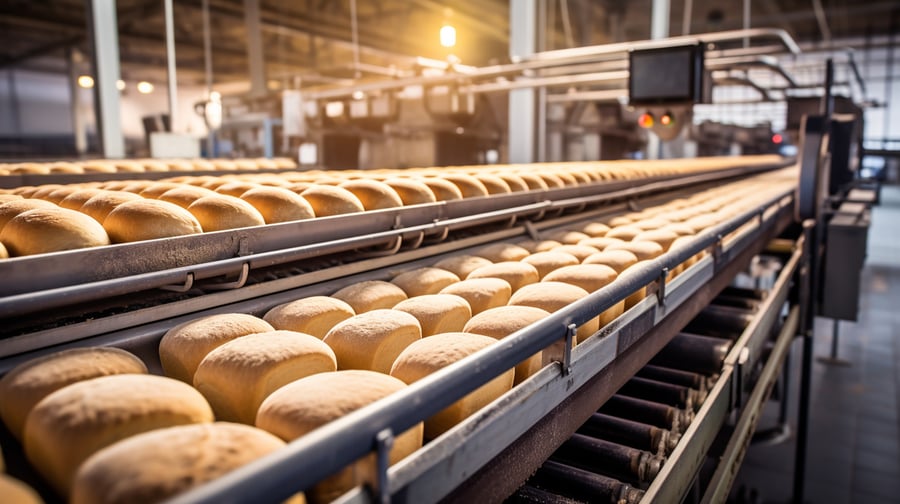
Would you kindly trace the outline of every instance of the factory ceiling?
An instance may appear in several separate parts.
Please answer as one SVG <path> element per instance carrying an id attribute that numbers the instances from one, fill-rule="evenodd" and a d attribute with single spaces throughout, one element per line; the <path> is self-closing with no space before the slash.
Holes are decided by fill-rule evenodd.
<path id="1" fill-rule="evenodd" d="M 465 64 L 482 65 L 508 61 L 509 2 L 497 0 L 258 0 L 266 79 L 270 88 L 322 83 L 337 79 L 392 74 L 396 69 L 409 70 L 415 66 L 415 55 L 445 61 L 451 54 Z M 89 43 L 86 0 L 5 0 L 0 7 L 0 68 L 23 68 L 41 71 L 66 72 L 68 60 L 89 70 L 91 47 Z M 750 27 L 784 28 L 799 42 L 823 44 L 852 37 L 863 41 L 889 37 L 900 29 L 900 3 L 895 1 L 825 0 L 755 0 L 750 3 Z M 551 49 L 649 38 L 651 0 L 539 0 L 547 33 L 544 49 Z M 118 31 L 123 78 L 163 83 L 167 74 L 163 0 L 117 0 Z M 248 80 L 248 30 L 245 15 L 247 0 L 208 0 L 213 80 L 217 84 Z M 174 18 L 179 84 L 205 83 L 203 0 L 174 0 Z M 675 35 L 737 29 L 744 25 L 742 2 L 723 0 L 671 1 L 670 34 Z M 457 45 L 450 50 L 439 45 L 438 32 L 447 23 L 457 29 Z M 354 5 L 357 19 L 358 59 L 354 55 L 352 22 Z"/>

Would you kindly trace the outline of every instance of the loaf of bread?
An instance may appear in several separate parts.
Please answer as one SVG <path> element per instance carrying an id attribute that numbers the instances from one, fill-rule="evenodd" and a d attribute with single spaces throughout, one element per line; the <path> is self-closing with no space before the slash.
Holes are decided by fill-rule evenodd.
<path id="1" fill-rule="evenodd" d="M 154 430 L 127 438 L 99 451 L 86 460 L 77 473 L 73 486 L 71 504 L 146 504 L 162 502 L 219 477 L 250 462 L 282 448 L 285 444 L 282 440 L 267 432 L 251 426 L 222 422 L 185 425 Z"/>
<path id="2" fill-rule="evenodd" d="M 238 422 L 252 425 L 255 421 L 257 410 L 265 398 L 280 387 L 300 378 L 318 373 L 335 371 L 337 366 L 336 356 L 328 345 L 312 335 L 291 331 L 279 330 L 271 332 L 251 334 L 227 342 L 209 352 L 199 364 L 194 375 L 193 386 L 205 396 L 219 420 Z"/>
<path id="3" fill-rule="evenodd" d="M 37 492 L 25 483 L 19 480 L 4 474 L 0 474 L 0 491 L 4 504 L 43 504 L 43 501 Z"/>
<path id="4" fill-rule="evenodd" d="M 367 179 L 356 179 L 341 183 L 338 187 L 348 190 L 356 196 L 362 204 L 365 210 L 373 210 L 399 207 L 403 205 L 403 201 L 397 193 L 391 186 L 379 181 Z"/>
<path id="5" fill-rule="evenodd" d="M 408 178 L 388 178 L 384 180 L 384 183 L 391 187 L 397 194 L 401 198 L 403 205 L 411 205 L 433 203 L 437 201 L 434 192 L 425 184 L 419 180 Z"/>
<path id="6" fill-rule="evenodd" d="M 219 231 L 223 230 L 265 225 L 265 219 L 252 205 L 236 197 L 222 195 L 202 197 L 193 202 L 187 209 L 197 220 L 204 232 Z"/>
<path id="7" fill-rule="evenodd" d="M 538 270 L 533 266 L 525 262 L 517 261 L 504 261 L 481 267 L 475 270 L 468 275 L 467 279 L 488 278 L 499 278 L 508 282 L 513 292 L 515 292 L 526 285 L 536 283 L 541 279 Z"/>
<path id="8" fill-rule="evenodd" d="M 660 229 L 655 229 L 651 230 L 645 231 L 637 235 L 633 240 L 637 242 L 642 241 L 649 241 L 657 243 L 662 247 L 664 252 L 668 250 L 672 244 L 679 236 L 676 232 L 670 230 Z"/>
<path id="9" fill-rule="evenodd" d="M 160 341 L 159 350 L 160 361 L 165 375 L 189 383 L 193 383 L 194 374 L 199 364 L 208 353 L 219 346 L 238 337 L 256 333 L 270 332 L 275 330 L 270 324 L 253 315 L 232 313 L 207 316 L 189 321 L 176 326 L 167 331 Z"/>
<path id="10" fill-rule="evenodd" d="M 0 244 L 0 259 L 5 259 L 9 257 L 8 251 L 5 247 L 1 241 Z"/>
<path id="11" fill-rule="evenodd" d="M 484 258 L 494 263 L 508 261 L 520 261 L 530 254 L 528 250 L 520 246 L 509 243 L 496 243 L 480 248 L 473 254 Z"/>
<path id="12" fill-rule="evenodd" d="M 72 210 L 78 210 L 92 197 L 103 192 L 103 189 L 93 188 L 80 188 L 77 190 L 70 193 L 57 204 L 61 207 Z"/>
<path id="13" fill-rule="evenodd" d="M 365 211 L 365 208 L 360 200 L 351 192 L 345 189 L 333 186 L 321 184 L 315 184 L 304 190 L 300 194 L 303 198 L 309 202 L 313 209 L 316 216 L 321 217 L 360 212 Z"/>
<path id="14" fill-rule="evenodd" d="M 640 228 L 646 231 L 650 230 L 654 230 L 660 228 L 669 224 L 672 224 L 670 220 L 660 217 L 652 217 L 650 218 L 644 218 L 634 222 L 632 225 Z"/>
<path id="15" fill-rule="evenodd" d="M 132 354 L 120 349 L 108 347 L 94 347 L 65 350 L 25 362 L 10 370 L 0 381 L 0 416 L 11 433 L 17 438 L 21 440 L 26 419 L 29 413 L 38 402 L 51 393 L 73 383 L 97 377 L 118 374 L 140 374 L 147 373 L 147 368 L 141 360 Z"/>
<path id="16" fill-rule="evenodd" d="M 605 237 L 593 237 L 582 240 L 577 245 L 585 246 L 589 246 L 601 251 L 605 250 L 607 246 L 617 243 L 622 243 L 624 240 L 617 238 Z"/>
<path id="17" fill-rule="evenodd" d="M 447 180 L 435 177 L 421 177 L 423 178 L 417 179 L 429 188 L 437 201 L 448 201 L 462 199 L 463 195 L 458 186 Z"/>
<path id="18" fill-rule="evenodd" d="M 524 240 L 515 244 L 531 253 L 546 252 L 562 245 L 560 242 L 553 240 Z"/>
<path id="19" fill-rule="evenodd" d="M 256 187 L 243 193 L 240 198 L 253 206 L 263 217 L 267 224 L 307 219 L 315 217 L 314 209 L 304 198 L 287 189 L 278 187 Z"/>
<path id="20" fill-rule="evenodd" d="M 113 191 L 107 190 L 95 195 L 86 201 L 78 210 L 79 211 L 91 217 L 102 224 L 110 213 L 121 204 L 131 201 L 140 201 L 145 199 L 137 194 L 119 191 Z"/>
<path id="21" fill-rule="evenodd" d="M 512 192 L 518 192 L 531 190 L 528 185 L 521 176 L 511 173 L 499 172 L 494 175 L 503 180 Z"/>
<path id="22" fill-rule="evenodd" d="M 483 183 L 473 176 L 459 173 L 446 173 L 439 176 L 452 183 L 458 187 L 461 193 L 463 198 L 481 197 L 488 196 L 489 192 Z"/>
<path id="23" fill-rule="evenodd" d="M 600 289 L 611 283 L 617 278 L 618 274 L 615 269 L 603 264 L 581 264 L 573 266 L 567 266 L 556 270 L 550 273 L 544 278 L 543 282 L 560 282 L 578 286 L 590 293 Z M 623 313 L 625 309 L 625 302 L 622 301 L 598 315 L 598 327 L 604 327 Z"/>
<path id="24" fill-rule="evenodd" d="M 507 281 L 499 278 L 475 278 L 464 280 L 450 285 L 441 290 L 439 294 L 449 294 L 461 297 L 467 301 L 473 315 L 492 308 L 506 305 L 512 293 L 511 287 Z"/>
<path id="25" fill-rule="evenodd" d="M 629 225 L 614 227 L 607 232 L 605 236 L 611 238 L 617 238 L 625 241 L 629 241 L 645 230 L 634 224 Z"/>
<path id="26" fill-rule="evenodd" d="M 534 253 L 522 260 L 522 261 L 535 267 L 538 272 L 539 278 L 543 279 L 546 275 L 552 271 L 565 266 L 576 265 L 581 262 L 574 256 L 564 252 L 547 251 Z"/>
<path id="27" fill-rule="evenodd" d="M 249 182 L 237 180 L 233 180 L 216 188 L 214 191 L 219 194 L 235 197 L 239 197 L 246 192 L 252 189 L 262 187 L 261 185 Z"/>
<path id="28" fill-rule="evenodd" d="M 581 264 L 600 264 L 608 266 L 620 274 L 627 268 L 638 262 L 638 258 L 631 251 L 621 250 L 606 250 L 592 255 L 585 259 Z"/>
<path id="29" fill-rule="evenodd" d="M 446 270 L 434 267 L 422 267 L 399 274 L 390 281 L 399 287 L 410 297 L 437 293 L 447 286 L 460 281 L 460 278 L 454 274 Z"/>
<path id="30" fill-rule="evenodd" d="M 338 369 L 360 369 L 388 373 L 393 362 L 403 349 L 422 338 L 422 328 L 417 319 L 408 313 L 396 310 L 378 309 L 359 314 L 338 324 L 327 333 L 323 341 L 331 347 L 337 357 Z"/>
<path id="31" fill-rule="evenodd" d="M 492 262 L 482 257 L 470 255 L 455 255 L 439 261 L 432 266 L 449 271 L 461 279 L 465 279 L 471 272 L 480 267 L 492 264 Z"/>
<path id="32" fill-rule="evenodd" d="M 38 403 L 27 417 L 24 432 L 24 447 L 27 458 L 61 495 L 68 495 L 76 471 L 83 461 L 99 450 L 129 436 L 155 429 L 178 425 L 213 421 L 213 413 L 203 396 L 189 385 L 165 377 L 135 374 L 122 374 L 101 377 L 75 383 L 53 392 Z"/>
<path id="33" fill-rule="evenodd" d="M 391 369 L 390 374 L 408 384 L 412 383 L 495 343 L 496 339 L 486 336 L 460 332 L 441 334 L 422 339 L 410 345 L 398 356 Z M 503 373 L 425 421 L 425 439 L 433 439 L 444 433 L 511 389 L 514 381 L 514 368 Z"/>
<path id="34" fill-rule="evenodd" d="M 590 238 L 590 235 L 582 232 L 570 230 L 559 230 L 561 231 L 552 232 L 547 234 L 546 238 L 552 240 L 557 241 L 565 245 L 574 245 L 585 239 Z"/>
<path id="35" fill-rule="evenodd" d="M 256 426 L 288 441 L 301 437 L 321 426 L 346 415 L 402 389 L 406 386 L 404 382 L 385 374 L 368 371 L 351 370 L 313 375 L 293 382 L 276 391 L 264 401 L 257 415 Z M 316 485 L 305 494 L 311 502 L 330 502 L 359 484 L 375 484 L 375 462 L 373 453 Z M 392 465 L 422 447 L 422 425 L 419 424 L 395 437 L 388 459 Z"/>
<path id="36" fill-rule="evenodd" d="M 118 243 L 139 241 L 195 234 L 202 232 L 201 224 L 190 212 L 174 204 L 159 200 L 141 198 L 123 203 L 112 210 L 103 222 L 103 226 L 113 241 Z"/>
<path id="37" fill-rule="evenodd" d="M 275 329 L 293 331 L 308 334 L 322 339 L 328 331 L 338 323 L 351 317 L 356 314 L 351 305 L 335 297 L 319 296 L 311 296 L 273 307 L 263 318 L 267 322 L 272 325 Z"/>
<path id="38" fill-rule="evenodd" d="M 545 180 L 541 177 L 532 173 L 520 172 L 516 175 L 523 180 L 529 188 L 529 190 L 545 190 L 549 189 L 549 186 Z"/>
<path id="39" fill-rule="evenodd" d="M 570 254 L 576 257 L 580 261 L 582 261 L 589 256 L 600 251 L 595 247 L 584 245 L 567 245 L 566 244 L 550 249 L 555 252 L 561 252 Z"/>
<path id="40" fill-rule="evenodd" d="M 588 295 L 587 291 L 575 285 L 559 282 L 549 282 L 543 281 L 536 284 L 532 284 L 524 287 L 512 295 L 509 304 L 516 306 L 529 306 L 539 308 L 551 313 L 563 308 Z M 577 329 L 576 337 L 572 339 L 574 344 L 587 338 L 596 332 L 599 328 L 599 318 L 593 318 Z M 543 353 L 544 365 L 555 360 L 561 360 L 565 347 L 563 342 L 558 342 L 545 349 Z"/>
<path id="41" fill-rule="evenodd" d="M 423 337 L 430 336 L 441 333 L 461 331 L 466 322 L 471 318 L 472 312 L 468 302 L 462 297 L 450 294 L 432 294 L 412 297 L 395 305 L 392 309 L 408 313 L 416 318 L 420 323 Z"/>
<path id="42" fill-rule="evenodd" d="M 378 309 L 389 309 L 408 297 L 403 289 L 392 283 L 374 280 L 355 283 L 345 287 L 332 294 L 333 297 L 346 303 L 358 314 Z"/>
<path id="43" fill-rule="evenodd" d="M 649 241 L 632 241 L 609 245 L 604 251 L 613 250 L 625 250 L 632 253 L 641 261 L 653 259 L 663 254 L 664 251 L 662 246 L 657 243 Z"/>
<path id="44" fill-rule="evenodd" d="M 187 185 L 183 185 L 182 187 L 170 189 L 159 196 L 159 200 L 174 204 L 182 208 L 186 209 L 197 200 L 203 197 L 217 195 L 214 191 L 204 188 Z"/>
<path id="45" fill-rule="evenodd" d="M 599 222 L 593 222 L 584 226 L 581 231 L 591 237 L 600 237 L 605 236 L 610 229 L 609 225 Z"/>
<path id="46" fill-rule="evenodd" d="M 149 185 L 138 193 L 141 196 L 145 198 L 158 199 L 163 194 L 170 190 L 182 187 L 185 187 L 181 184 L 173 182 L 154 182 Z"/>
<path id="47" fill-rule="evenodd" d="M 489 309 L 472 317 L 463 328 L 463 332 L 483 335 L 497 339 L 501 339 L 540 320 L 549 315 L 548 311 L 528 306 L 502 306 Z M 542 361 L 542 352 L 538 352 L 531 357 L 523 361 L 516 366 L 514 384 L 520 383 L 541 369 Z"/>
<path id="48" fill-rule="evenodd" d="M 485 187 L 489 195 L 502 194 L 507 194 L 512 192 L 510 185 L 503 179 L 494 175 L 483 173 L 477 173 L 472 175 L 476 179 Z"/>
<path id="49" fill-rule="evenodd" d="M 58 208 L 56 204 L 39 199 L 23 198 L 0 203 L 0 232 L 4 228 L 6 224 L 19 214 L 36 209 L 53 209 Z"/>
<path id="50" fill-rule="evenodd" d="M 56 207 L 36 209 L 21 213 L 8 222 L 0 232 L 0 238 L 11 256 L 21 256 L 108 245 L 111 241 L 103 227 L 96 220 L 76 211 Z"/>

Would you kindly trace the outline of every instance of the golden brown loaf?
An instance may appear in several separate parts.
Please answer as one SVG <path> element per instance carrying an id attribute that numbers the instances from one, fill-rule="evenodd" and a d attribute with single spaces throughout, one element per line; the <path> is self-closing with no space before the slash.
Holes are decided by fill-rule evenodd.
<path id="1" fill-rule="evenodd" d="M 463 195 L 457 185 L 447 180 L 435 177 L 424 177 L 419 180 L 431 190 L 437 201 L 446 201 L 462 199 Z"/>
<path id="2" fill-rule="evenodd" d="M 2 496 L 4 504 L 41 504 L 44 502 L 37 493 L 29 486 L 25 483 L 21 481 L 4 474 L 0 474 L 0 496 Z"/>
<path id="3" fill-rule="evenodd" d="M 624 240 L 617 238 L 602 236 L 604 237 L 593 237 L 582 240 L 577 245 L 588 246 L 593 247 L 599 251 L 603 251 L 607 247 L 615 243 L 622 243 Z"/>
<path id="4" fill-rule="evenodd" d="M 309 202 L 313 209 L 316 216 L 320 217 L 351 213 L 362 212 L 365 208 L 358 198 L 351 192 L 345 189 L 333 186 L 321 184 L 316 184 L 302 191 L 300 195 Z"/>
<path id="5" fill-rule="evenodd" d="M 383 181 L 394 190 L 402 200 L 403 205 L 409 205 L 433 203 L 437 201 L 434 192 L 425 184 L 421 181 L 409 178 L 389 178 Z"/>
<path id="6" fill-rule="evenodd" d="M 461 331 L 466 322 L 471 318 L 472 313 L 468 302 L 462 297 L 450 294 L 429 294 L 410 298 L 399 303 L 392 308 L 395 310 L 402 311 L 414 316 L 420 323 L 423 337 L 431 336 L 440 333 Z"/>
<path id="7" fill-rule="evenodd" d="M 351 317 L 356 314 L 351 306 L 338 298 L 323 296 L 311 296 L 273 307 L 262 318 L 276 329 L 305 333 L 322 339 L 328 331 L 338 323 Z"/>
<path id="8" fill-rule="evenodd" d="M 512 192 L 510 185 L 503 179 L 494 175 L 483 173 L 477 173 L 472 175 L 476 179 L 483 184 L 489 195 L 500 194 L 507 194 Z"/>
<path id="9" fill-rule="evenodd" d="M 675 240 L 680 236 L 674 231 L 662 229 L 654 229 L 652 230 L 645 231 L 637 235 L 633 240 L 637 242 L 642 241 L 650 241 L 659 244 L 663 249 L 663 251 L 667 251 Z"/>
<path id="10" fill-rule="evenodd" d="M 506 243 L 495 243 L 479 249 L 473 254 L 484 258 L 492 262 L 519 261 L 523 259 L 529 255 L 529 251 L 522 247 L 514 244 Z"/>
<path id="11" fill-rule="evenodd" d="M 93 196 L 84 203 L 78 210 L 83 213 L 93 218 L 102 224 L 108 215 L 117 207 L 125 202 L 143 200 L 143 198 L 137 194 L 120 191 L 111 191 L 107 190 Z"/>
<path id="12" fill-rule="evenodd" d="M 337 359 L 338 369 L 360 369 L 388 373 L 393 362 L 403 349 L 412 343 L 422 338 L 422 328 L 417 319 L 408 313 L 396 310 L 378 309 L 359 314 L 338 324 L 327 333 L 323 341 L 333 349 Z"/>
<path id="13" fill-rule="evenodd" d="M 5 259 L 9 257 L 8 251 L 6 249 L 4 245 L 0 241 L 0 259 Z"/>
<path id="14" fill-rule="evenodd" d="M 441 334 L 422 339 L 410 345 L 398 356 L 391 369 L 390 374 L 410 384 L 495 343 L 496 339 L 486 336 L 461 332 Z M 425 439 L 433 439 L 445 432 L 506 392 L 511 389 L 514 379 L 514 370 L 510 369 L 503 373 L 425 421 Z"/>
<path id="15" fill-rule="evenodd" d="M 554 270 L 565 266 L 576 265 L 581 263 L 576 257 L 570 254 L 562 252 L 547 251 L 534 253 L 522 260 L 522 262 L 528 263 L 537 269 L 540 279 L 542 279 L 549 273 Z"/>
<path id="16" fill-rule="evenodd" d="M 136 374 L 121 374 L 101 377 L 75 383 L 54 392 L 40 401 L 27 417 L 24 432 L 24 445 L 26 456 L 52 486 L 62 495 L 68 495 L 76 471 L 82 462 L 99 450 L 129 436 L 163 427 L 213 421 L 213 413 L 201 394 L 188 385 L 165 377 Z"/>
<path id="17" fill-rule="evenodd" d="M 362 204 L 365 210 L 373 210 L 399 207 L 403 205 L 403 201 L 397 193 L 391 186 L 379 181 L 364 179 L 357 179 L 341 183 L 338 187 L 348 190 L 356 196 Z"/>
<path id="18" fill-rule="evenodd" d="M 649 241 L 630 241 L 611 245 L 603 250 L 625 250 L 631 252 L 641 261 L 653 259 L 663 254 L 664 251 L 662 246 L 657 243 Z"/>
<path id="19" fill-rule="evenodd" d="M 461 279 L 465 279 L 471 272 L 480 267 L 492 264 L 492 262 L 482 257 L 470 255 L 456 255 L 440 260 L 432 266 L 449 271 Z"/>
<path id="20" fill-rule="evenodd" d="M 463 330 L 464 332 L 484 335 L 497 339 L 501 339 L 548 316 L 549 312 L 541 309 L 528 306 L 502 306 L 487 310 L 471 318 L 466 324 Z M 542 352 L 538 352 L 531 357 L 518 364 L 515 368 L 515 377 L 514 384 L 518 384 L 540 370 L 542 363 Z"/>
<path id="21" fill-rule="evenodd" d="M 608 231 L 605 236 L 611 238 L 617 238 L 626 241 L 632 240 L 637 235 L 644 231 L 642 228 L 634 224 L 615 227 Z"/>
<path id="22" fill-rule="evenodd" d="M 220 195 L 203 197 L 193 202 L 187 209 L 197 220 L 204 232 L 217 231 L 231 229 L 264 225 L 265 221 L 262 215 L 250 204 L 236 197 Z"/>
<path id="23" fill-rule="evenodd" d="M 0 202 L 0 231 L 11 220 L 18 215 L 27 211 L 40 208 L 51 209 L 57 208 L 57 205 L 50 202 L 38 199 L 28 199 L 18 198 L 20 199 L 4 202 Z"/>
<path id="24" fill-rule="evenodd" d="M 257 427 L 272 433 L 286 441 L 298 438 L 321 426 L 346 415 L 402 389 L 406 386 L 404 382 L 385 374 L 368 371 L 352 370 L 318 374 L 307 377 L 289 384 L 276 391 L 265 400 L 259 410 L 256 422 Z M 374 484 L 375 456 L 368 456 L 316 485 L 306 495 L 311 502 L 330 502 L 351 488 L 364 483 Z M 392 465 L 422 447 L 422 425 L 419 424 L 396 437 L 389 458 Z"/>
<path id="25" fill-rule="evenodd" d="M 250 334 L 268 332 L 275 330 L 270 324 L 253 315 L 232 313 L 207 316 L 189 321 L 176 326 L 167 331 L 160 342 L 159 349 L 160 360 L 165 375 L 189 383 L 193 383 L 193 377 L 198 365 L 209 352 L 221 345 L 236 338 Z"/>
<path id="26" fill-rule="evenodd" d="M 616 279 L 617 273 L 614 269 L 606 265 L 598 264 L 579 264 L 560 268 L 549 273 L 545 276 L 543 281 L 548 282 L 562 282 L 578 286 L 589 292 L 593 292 L 607 285 Z"/>
<path id="27" fill-rule="evenodd" d="M 528 306 L 539 308 L 552 313 L 571 304 L 588 295 L 587 291 L 580 287 L 571 284 L 559 282 L 544 282 L 526 286 L 513 294 L 510 300 L 509 305 Z M 578 328 L 577 337 L 575 342 L 584 340 L 599 329 L 599 321 L 596 317 Z M 543 351 L 545 364 L 550 359 L 557 359 L 561 354 L 555 353 L 564 350 L 563 345 L 555 345 Z M 555 348 L 556 352 L 550 351 Z"/>
<path id="28" fill-rule="evenodd" d="M 481 267 L 472 272 L 468 275 L 467 279 L 488 278 L 499 278 L 508 282 L 513 292 L 515 292 L 526 285 L 538 282 L 540 279 L 538 271 L 535 267 L 530 264 L 519 261 L 504 261 Z"/>
<path id="29" fill-rule="evenodd" d="M 483 183 L 476 178 L 465 174 L 460 174 L 449 173 L 445 174 L 441 174 L 440 178 L 449 181 L 458 187 L 461 193 L 463 198 L 467 198 L 488 196 L 489 192 Z"/>
<path id="30" fill-rule="evenodd" d="M 282 448 L 285 444 L 282 440 L 267 432 L 251 426 L 222 422 L 164 428 L 136 435 L 118 442 L 99 451 L 85 461 L 77 473 L 73 487 L 71 504 L 148 504 L 162 502 L 221 476 L 237 468 Z"/>
<path id="31" fill-rule="evenodd" d="M 182 187 L 171 189 L 165 192 L 158 197 L 159 200 L 171 203 L 186 209 L 195 201 L 203 197 L 215 195 L 214 191 L 200 187 L 196 187 L 187 185 L 183 185 Z"/>
<path id="32" fill-rule="evenodd" d="M 24 362 L 7 373 L 0 381 L 0 416 L 12 434 L 21 440 L 25 421 L 29 412 L 39 401 L 51 393 L 73 383 L 102 376 L 117 374 L 140 374 L 147 373 L 147 369 L 143 362 L 132 354 L 120 349 L 108 347 L 91 347 L 65 350 Z"/>
<path id="33" fill-rule="evenodd" d="M 460 278 L 454 274 L 446 270 L 433 267 L 423 267 L 399 274 L 390 281 L 399 287 L 410 297 L 429 294 L 435 294 L 447 286 L 460 281 Z"/>
<path id="34" fill-rule="evenodd" d="M 218 419 L 253 425 L 259 407 L 265 398 L 280 387 L 300 378 L 318 373 L 335 371 L 337 367 L 335 355 L 330 347 L 314 336 L 292 331 L 279 330 L 271 332 L 251 334 L 225 343 L 211 351 L 199 364 L 194 375 L 193 385 L 209 402 Z"/>
<path id="35" fill-rule="evenodd" d="M 600 237 L 605 236 L 610 229 L 608 225 L 598 222 L 593 222 L 586 225 L 582 228 L 582 232 L 592 237 Z"/>
<path id="36" fill-rule="evenodd" d="M 495 307 L 506 305 L 512 293 L 511 287 L 507 281 L 499 278 L 474 278 L 464 280 L 448 286 L 441 290 L 440 294 L 450 294 L 458 296 L 466 300 L 470 307 L 473 315 Z"/>
<path id="37" fill-rule="evenodd" d="M 582 264 L 602 264 L 610 267 L 620 274 L 627 268 L 638 262 L 637 256 L 626 250 L 605 250 L 599 253 L 593 254 L 584 260 Z"/>
<path id="38" fill-rule="evenodd" d="M 315 217 L 314 209 L 304 198 L 287 189 L 276 187 L 257 187 L 243 193 L 240 198 L 253 206 L 263 217 L 267 224 L 307 219 Z"/>
<path id="39" fill-rule="evenodd" d="M 333 297 L 350 305 L 356 314 L 362 313 L 378 309 L 389 309 L 408 297 L 402 289 L 393 283 L 382 281 L 374 280 L 361 282 L 349 285 L 332 294 Z"/>
<path id="40" fill-rule="evenodd" d="M 107 245 L 111 242 L 104 228 L 96 220 L 76 211 L 56 207 L 36 209 L 21 213 L 8 222 L 0 232 L 0 239 L 5 245 L 11 256 L 21 256 Z"/>
<path id="41" fill-rule="evenodd" d="M 139 241 L 194 234 L 202 232 L 201 226 L 197 219 L 188 211 L 176 205 L 164 201 L 140 198 L 136 200 L 123 203 L 112 210 L 103 222 L 104 227 L 113 241 L 118 243 Z"/>
<path id="42" fill-rule="evenodd" d="M 569 230 L 561 230 L 553 233 L 549 233 L 546 238 L 552 240 L 559 242 L 566 245 L 574 245 L 585 239 L 590 238 L 590 235 L 582 232 Z"/>
<path id="43" fill-rule="evenodd" d="M 533 240 L 526 240 L 517 243 L 516 245 L 520 246 L 531 253 L 534 253 L 550 251 L 555 248 L 562 245 L 560 242 L 553 240 L 541 240 L 537 241 Z"/>
<path id="44" fill-rule="evenodd" d="M 557 252 L 562 252 L 570 254 L 576 257 L 580 261 L 582 261 L 589 256 L 600 251 L 595 247 L 584 245 L 564 245 L 566 244 L 553 248 L 552 251 Z"/>

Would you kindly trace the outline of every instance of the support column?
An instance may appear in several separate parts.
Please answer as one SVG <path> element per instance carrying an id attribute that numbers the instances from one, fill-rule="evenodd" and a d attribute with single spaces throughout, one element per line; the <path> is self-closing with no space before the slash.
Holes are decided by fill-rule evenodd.
<path id="1" fill-rule="evenodd" d="M 264 53 L 262 44 L 259 0 L 244 0 L 245 12 L 245 16 L 247 35 L 247 48 L 251 88 L 250 92 L 251 96 L 260 96 L 266 94 L 266 83 L 264 59 Z"/>
<path id="2" fill-rule="evenodd" d="M 166 39 L 168 99 L 168 109 L 170 129 L 173 132 L 180 131 L 180 125 L 177 110 L 177 85 L 176 62 L 174 31 L 174 21 L 172 0 L 164 0 L 165 25 Z"/>
<path id="3" fill-rule="evenodd" d="M 669 34 L 670 0 L 653 0 L 651 10 L 651 39 L 658 39 L 667 38 Z M 661 157 L 661 142 L 659 138 L 656 134 L 648 133 L 647 155 L 648 159 L 657 159 Z"/>
<path id="4" fill-rule="evenodd" d="M 535 100 L 536 94 L 534 89 L 518 89 L 509 91 L 508 132 L 508 154 L 510 163 L 529 163 L 534 161 L 534 153 L 536 125 L 536 113 Z M 510 35 L 509 50 L 512 61 L 517 61 L 534 53 L 537 35 L 536 16 L 537 9 L 536 0 L 517 0 L 510 3 Z"/>
<path id="5" fill-rule="evenodd" d="M 73 130 L 75 150 L 78 156 L 83 156 L 87 151 L 87 135 L 85 123 L 81 108 L 80 89 L 77 83 L 79 73 L 77 64 L 80 58 L 79 54 L 74 48 L 68 48 L 67 53 L 68 77 Z"/>
<path id="6" fill-rule="evenodd" d="M 117 82 L 120 78 L 118 31 L 115 0 L 91 0 L 88 5 L 90 11 L 89 20 L 89 29 L 92 34 L 93 44 L 93 60 L 95 84 L 94 89 L 97 112 L 97 128 L 103 157 L 115 159 L 125 157 L 125 148 L 121 125 L 120 99 Z"/>

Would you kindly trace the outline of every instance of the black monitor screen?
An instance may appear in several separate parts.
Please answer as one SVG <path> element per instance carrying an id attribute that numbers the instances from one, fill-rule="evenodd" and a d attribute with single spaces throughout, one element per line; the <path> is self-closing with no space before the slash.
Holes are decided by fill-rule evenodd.
<path id="1" fill-rule="evenodd" d="M 671 103 L 696 103 L 702 101 L 703 49 L 702 45 L 695 45 L 632 51 L 629 58 L 630 67 L 629 84 L 629 101 L 631 105 L 651 105 Z"/>

